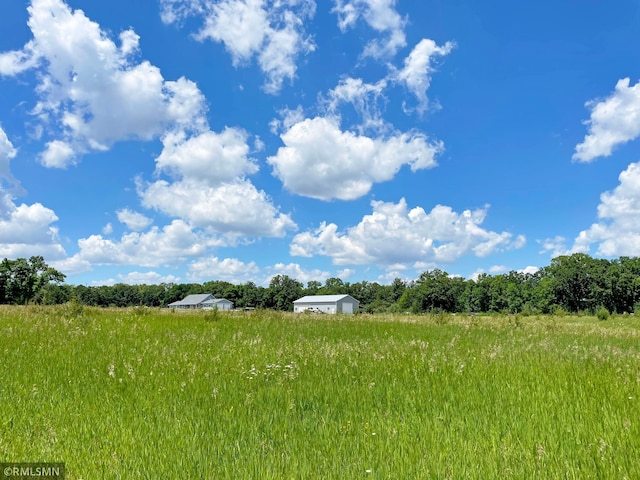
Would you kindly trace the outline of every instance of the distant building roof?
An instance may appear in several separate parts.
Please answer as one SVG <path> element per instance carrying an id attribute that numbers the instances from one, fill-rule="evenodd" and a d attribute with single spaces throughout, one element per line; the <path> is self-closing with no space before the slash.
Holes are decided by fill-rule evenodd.
<path id="1" fill-rule="evenodd" d="M 345 294 L 341 294 L 337 295 L 313 295 L 305 296 L 299 299 L 294 301 L 294 303 L 314 303 L 333 302 L 337 302 L 346 298 L 348 298 L 355 302 L 359 304 L 359 301 L 349 295 Z"/>
<path id="2" fill-rule="evenodd" d="M 216 298 L 211 294 L 192 294 L 179 301 L 173 302 L 167 306 L 171 308 L 188 309 L 207 309 L 218 308 L 224 310 L 230 310 L 233 306 L 233 302 L 224 298 Z"/>
<path id="3" fill-rule="evenodd" d="M 210 300 L 215 300 L 212 294 L 191 294 L 181 300 L 172 303 L 169 305 L 197 305 L 202 303 L 206 303 Z"/>

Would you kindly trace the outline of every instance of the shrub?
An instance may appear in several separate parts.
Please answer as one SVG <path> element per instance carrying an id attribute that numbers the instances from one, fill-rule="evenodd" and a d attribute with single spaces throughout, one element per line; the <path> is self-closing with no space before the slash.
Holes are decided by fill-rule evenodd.
<path id="1" fill-rule="evenodd" d="M 604 321 L 608 319 L 610 315 L 610 313 L 607 308 L 603 307 L 605 306 L 601 306 L 597 308 L 596 312 L 596 316 L 600 321 Z"/>
<path id="2" fill-rule="evenodd" d="M 61 310 L 64 316 L 68 318 L 76 318 L 82 316 L 84 308 L 83 303 L 79 301 L 75 296 L 71 300 L 62 305 Z"/>

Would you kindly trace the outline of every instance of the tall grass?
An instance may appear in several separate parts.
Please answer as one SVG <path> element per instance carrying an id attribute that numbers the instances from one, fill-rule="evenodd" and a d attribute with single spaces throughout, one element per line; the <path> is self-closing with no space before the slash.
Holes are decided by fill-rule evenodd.
<path id="1" fill-rule="evenodd" d="M 194 478 L 272 479 L 419 478 L 630 478 L 640 478 L 640 329 L 634 317 L 613 317 L 604 323 L 593 317 L 570 317 L 362 316 L 296 316 L 272 312 L 215 315 L 143 309 L 106 310 L 67 307 L 0 307 L 0 461 L 64 461 L 69 479 Z"/>

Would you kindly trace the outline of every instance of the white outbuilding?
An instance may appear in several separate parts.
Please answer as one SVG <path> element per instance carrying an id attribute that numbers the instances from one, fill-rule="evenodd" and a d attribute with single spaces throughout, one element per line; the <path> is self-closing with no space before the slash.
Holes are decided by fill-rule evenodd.
<path id="1" fill-rule="evenodd" d="M 359 307 L 359 301 L 347 294 L 340 295 L 316 295 L 306 296 L 294 301 L 294 313 L 301 313 L 307 311 L 319 313 L 337 314 L 335 313 L 351 314 L 355 313 Z"/>
<path id="2" fill-rule="evenodd" d="M 220 310 L 233 310 L 233 302 L 223 298 L 216 298 L 210 294 L 192 294 L 179 301 L 174 302 L 168 305 L 169 308 L 182 309 L 200 309 L 211 310 L 215 309 Z"/>

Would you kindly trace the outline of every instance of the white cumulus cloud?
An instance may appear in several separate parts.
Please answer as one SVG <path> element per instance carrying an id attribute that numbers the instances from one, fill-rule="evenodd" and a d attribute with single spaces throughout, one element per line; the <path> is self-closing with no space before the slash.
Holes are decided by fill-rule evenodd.
<path id="1" fill-rule="evenodd" d="M 251 182 L 240 180 L 211 186 L 191 179 L 187 179 L 171 183 L 161 180 L 148 185 L 139 192 L 144 207 L 157 209 L 168 215 L 185 219 L 195 226 L 206 229 L 210 232 L 224 235 L 227 244 L 234 244 L 239 236 L 262 236 L 283 237 L 286 232 L 297 228 L 295 223 L 288 214 L 280 213 L 265 192 L 257 189 Z"/>
<path id="2" fill-rule="evenodd" d="M 165 80 L 157 67 L 146 61 L 135 61 L 139 46 L 139 36 L 132 30 L 123 31 L 116 42 L 81 10 L 73 10 L 61 0 L 31 0 L 28 25 L 33 37 L 21 51 L 3 54 L 0 66 L 3 75 L 15 75 L 29 67 L 38 69 L 39 86 L 35 89 L 40 98 L 33 111 L 55 137 L 47 142 L 40 158 L 44 166 L 63 168 L 78 162 L 83 153 L 108 150 L 116 141 L 162 139 L 163 150 L 156 160 L 156 174 L 168 174 L 175 182 L 159 180 L 140 194 L 143 204 L 184 220 L 195 228 L 201 227 L 231 236 L 264 235 L 283 236 L 285 230 L 295 228 L 295 223 L 271 204 L 269 197 L 244 177 L 258 171 L 257 162 L 248 156 L 247 133 L 238 128 L 226 128 L 220 133 L 210 131 L 205 115 L 207 110 L 204 96 L 195 83 L 182 77 L 173 82 Z M 146 218 L 123 209 L 117 216 L 133 231 L 142 231 L 151 224 Z M 197 8 L 195 2 L 183 8 Z"/>
<path id="3" fill-rule="evenodd" d="M 527 266 L 523 269 L 517 271 L 520 273 L 527 274 L 529 275 L 532 275 L 539 271 L 540 269 L 539 267 L 535 266 Z"/>
<path id="4" fill-rule="evenodd" d="M 191 281 L 201 282 L 213 279 L 227 281 L 236 284 L 245 283 L 254 279 L 259 270 L 258 266 L 253 262 L 247 263 L 234 258 L 230 258 L 220 259 L 216 257 L 209 257 L 195 260 L 189 264 L 187 276 Z"/>
<path id="5" fill-rule="evenodd" d="M 248 157 L 249 149 L 247 142 L 247 134 L 241 130 L 227 127 L 223 132 L 219 133 L 209 131 L 187 138 L 184 132 L 175 132 L 167 134 L 163 139 L 164 148 L 160 156 L 156 159 L 157 169 L 173 175 L 188 178 L 206 180 L 215 184 L 258 172 L 256 161 Z"/>
<path id="6" fill-rule="evenodd" d="M 94 235 L 78 240 L 79 252 L 68 260 L 69 265 L 134 265 L 146 267 L 175 266 L 191 258 L 205 254 L 208 248 L 215 245 L 215 240 L 194 230 L 191 226 L 181 220 L 175 220 L 161 229 L 155 226 L 143 233 L 135 232 L 125 234 L 118 240 L 114 240 L 98 235 Z"/>
<path id="7" fill-rule="evenodd" d="M 598 217 L 600 221 L 595 223 L 588 229 L 581 232 L 576 239 L 572 248 L 572 252 L 589 253 L 593 244 L 597 246 L 596 254 L 609 257 L 626 256 L 640 256 L 640 225 L 637 220 L 640 216 L 640 161 L 629 165 L 619 176 L 619 184 L 613 191 L 605 192 L 601 195 L 601 202 L 598 207 Z"/>
<path id="8" fill-rule="evenodd" d="M 41 255 L 48 260 L 63 258 L 66 254 L 60 242 L 58 228 L 51 225 L 59 219 L 53 211 L 39 203 L 29 205 L 23 204 L 15 205 L 12 198 L 7 193 L 0 190 L 0 257 L 14 258 L 19 257 L 29 257 L 33 255 Z"/>
<path id="9" fill-rule="evenodd" d="M 315 15 L 315 0 L 161 0 L 161 19 L 168 24 L 178 22 L 188 17 L 196 16 L 202 19 L 203 25 L 194 38 L 202 41 L 209 39 L 223 44 L 231 56 L 234 67 L 249 63 L 255 58 L 266 78 L 264 87 L 266 92 L 275 94 L 280 91 L 285 80 L 293 81 L 296 74 L 298 57 L 315 49 L 314 43 L 305 30 L 305 21 Z"/>
<path id="10" fill-rule="evenodd" d="M 17 154 L 17 150 L 9 139 L 2 127 L 0 127 L 0 258 L 29 257 L 35 255 L 42 255 L 48 260 L 54 260 L 62 258 L 66 255 L 60 241 L 57 227 L 52 225 L 59 219 L 54 211 L 44 206 L 40 202 L 29 205 L 23 203 L 18 205 L 15 202 L 15 195 L 20 189 L 16 181 L 11 174 L 10 162 Z"/>
<path id="11" fill-rule="evenodd" d="M 610 156 L 615 147 L 640 137 L 640 82 L 630 87 L 630 78 L 625 78 L 618 81 L 614 91 L 604 100 L 587 102 L 587 106 L 591 111 L 590 119 L 586 123 L 589 130 L 582 143 L 578 144 L 572 159 L 582 162 L 590 162 L 601 156 Z"/>
<path id="12" fill-rule="evenodd" d="M 439 142 L 431 142 L 421 133 L 399 133 L 385 137 L 373 138 L 348 131 L 341 131 L 338 119 L 330 117 L 316 117 L 312 119 L 306 119 L 291 126 L 281 137 L 285 146 L 280 148 L 275 156 L 269 157 L 267 161 L 274 167 L 274 174 L 284 183 L 285 187 L 296 194 L 324 200 L 336 199 L 349 200 L 363 196 L 370 190 L 373 184 L 391 180 L 403 165 L 407 165 L 414 171 L 433 167 L 437 164 L 435 158 L 443 149 L 443 144 Z"/>
<path id="13" fill-rule="evenodd" d="M 152 220 L 139 212 L 135 212 L 129 209 L 123 209 L 116 212 L 119 221 L 127 226 L 128 229 L 135 231 L 141 231 L 150 226 L 152 222 Z M 111 227 L 105 230 L 107 233 L 111 233 Z"/>
<path id="14" fill-rule="evenodd" d="M 330 256 L 335 264 L 344 265 L 374 263 L 380 265 L 389 265 L 421 262 L 450 263 L 467 254 L 483 257 L 502 250 L 521 247 L 525 240 L 523 236 L 513 237 L 512 233 L 487 231 L 481 227 L 487 213 L 487 208 L 457 213 L 447 206 L 437 205 L 428 213 L 420 206 L 409 210 L 405 200 L 401 199 L 397 204 L 379 201 L 371 202 L 373 213 L 365 215 L 359 224 L 340 233 L 336 224 L 323 222 L 315 231 L 306 231 L 295 236 L 290 246 L 290 255 L 310 257 L 316 255 Z"/>
<path id="15" fill-rule="evenodd" d="M 268 276 L 263 283 L 268 284 L 273 277 L 277 275 L 286 275 L 291 278 L 299 281 L 306 285 L 310 281 L 324 281 L 331 276 L 328 272 L 317 269 L 309 270 L 296 263 L 278 263 L 265 269 Z"/>
<path id="16" fill-rule="evenodd" d="M 298 227 L 288 214 L 281 213 L 265 192 L 256 188 L 245 176 L 259 171 L 256 161 L 249 157 L 250 149 L 247 143 L 247 134 L 240 129 L 226 128 L 221 134 L 209 131 L 190 137 L 181 132 L 172 132 L 163 137 L 163 150 L 156 160 L 156 171 L 158 175 L 165 173 L 171 177 L 171 181 L 160 179 L 150 183 L 138 182 L 138 192 L 144 207 L 155 209 L 169 216 L 183 219 L 195 227 L 205 229 L 211 234 L 222 234 L 228 244 L 235 244 L 239 237 L 260 236 L 283 237 L 288 230 L 294 230 Z"/>
<path id="17" fill-rule="evenodd" d="M 36 89 L 40 99 L 32 112 L 58 137 L 49 141 L 40 159 L 45 166 L 62 168 L 77 162 L 78 157 L 87 152 L 107 150 L 114 142 L 130 139 L 151 140 L 171 128 L 203 129 L 206 123 L 204 116 L 206 109 L 203 95 L 194 83 L 184 78 L 173 81 L 165 81 L 158 68 L 147 61 L 136 63 L 134 57 L 138 50 L 139 36 L 132 30 L 121 32 L 117 43 L 81 10 L 73 10 L 61 0 L 31 0 L 28 24 L 33 37 L 20 51 L 0 53 L 0 75 L 17 75 L 28 68 L 38 68 L 39 84 Z"/>

